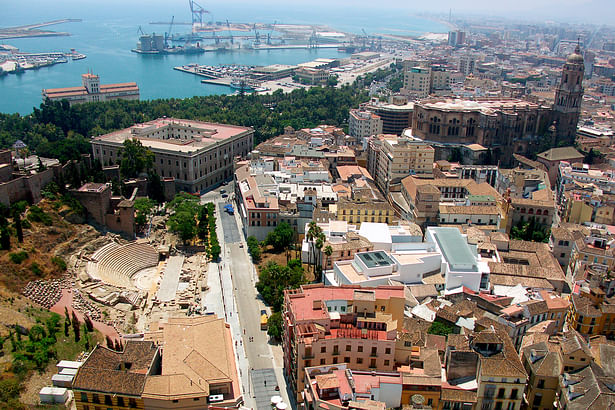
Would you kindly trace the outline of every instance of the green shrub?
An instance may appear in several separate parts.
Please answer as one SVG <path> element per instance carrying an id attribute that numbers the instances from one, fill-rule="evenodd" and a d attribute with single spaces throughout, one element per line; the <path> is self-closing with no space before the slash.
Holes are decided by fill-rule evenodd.
<path id="1" fill-rule="evenodd" d="M 60 270 L 64 271 L 67 269 L 67 265 L 63 258 L 56 256 L 51 258 L 51 262 L 57 266 Z"/>
<path id="2" fill-rule="evenodd" d="M 21 264 L 23 261 L 27 259 L 29 255 L 26 251 L 20 251 L 18 252 L 11 253 L 10 252 L 9 257 L 13 263 L 17 264 Z"/>
<path id="3" fill-rule="evenodd" d="M 40 266 L 36 262 L 32 262 L 31 266 L 30 267 L 31 271 L 36 275 L 39 276 L 42 274 L 42 270 Z"/>
<path id="4" fill-rule="evenodd" d="M 30 207 L 28 212 L 27 217 L 31 222 L 38 222 L 42 223 L 47 226 L 52 226 L 52 221 L 51 217 L 44 212 L 40 207 L 34 205 Z"/>

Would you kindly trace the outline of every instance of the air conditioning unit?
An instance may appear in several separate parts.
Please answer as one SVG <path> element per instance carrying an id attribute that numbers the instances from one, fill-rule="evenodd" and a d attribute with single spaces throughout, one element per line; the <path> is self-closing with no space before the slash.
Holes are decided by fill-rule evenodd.
<path id="1" fill-rule="evenodd" d="M 216 395 L 210 395 L 208 398 L 208 403 L 214 403 L 221 402 L 224 400 L 224 396 L 222 394 L 218 394 Z"/>

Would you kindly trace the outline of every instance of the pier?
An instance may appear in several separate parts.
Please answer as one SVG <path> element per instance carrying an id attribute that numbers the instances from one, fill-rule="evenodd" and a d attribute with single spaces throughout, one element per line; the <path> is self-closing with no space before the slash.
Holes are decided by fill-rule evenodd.
<path id="1" fill-rule="evenodd" d="M 49 30 L 40 30 L 40 28 L 60 24 L 71 22 L 81 22 L 81 19 L 59 19 L 53 21 L 37 23 L 28 25 L 4 28 L 0 28 L 0 40 L 4 39 L 17 38 L 39 37 L 56 36 L 69 36 L 71 33 L 63 32 L 56 32 Z"/>

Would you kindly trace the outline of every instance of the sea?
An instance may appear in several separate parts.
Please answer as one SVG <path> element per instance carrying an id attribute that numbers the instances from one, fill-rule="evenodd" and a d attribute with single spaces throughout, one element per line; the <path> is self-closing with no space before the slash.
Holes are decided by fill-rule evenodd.
<path id="1" fill-rule="evenodd" d="M 125 0 L 53 0 L 19 0 L 4 8 L 0 14 L 0 27 L 9 27 L 67 18 L 83 19 L 81 21 L 50 26 L 46 29 L 72 34 L 65 36 L 0 40 L 25 52 L 77 51 L 88 56 L 84 59 L 9 75 L 0 77 L 0 112 L 26 115 L 41 104 L 41 89 L 76 86 L 81 84 L 81 74 L 91 72 L 99 75 L 102 84 L 136 81 L 139 86 L 141 99 L 176 98 L 233 93 L 230 87 L 201 83 L 199 77 L 174 70 L 173 67 L 194 63 L 209 65 L 230 64 L 250 65 L 295 64 L 319 58 L 332 58 L 348 56 L 333 49 L 244 50 L 229 52 L 209 52 L 197 55 L 142 55 L 131 52 L 136 46 L 139 26 L 146 33 L 156 32 L 162 34 L 169 29 L 167 25 L 153 25 L 149 22 L 170 21 L 173 16 L 176 22 L 190 22 L 189 1 Z M 232 0 L 215 3 L 198 2 L 211 13 L 205 19 L 213 21 L 254 22 L 284 24 L 325 24 L 336 30 L 360 34 L 364 31 L 369 34 L 382 33 L 404 35 L 419 35 L 426 32 L 443 33 L 448 29 L 446 25 L 435 20 L 419 16 L 411 11 L 354 6 L 350 3 L 330 4 L 318 0 L 314 4 L 286 2 L 267 4 L 267 1 L 237 2 Z M 188 33 L 190 26 L 177 25 L 172 28 L 174 33 Z"/>

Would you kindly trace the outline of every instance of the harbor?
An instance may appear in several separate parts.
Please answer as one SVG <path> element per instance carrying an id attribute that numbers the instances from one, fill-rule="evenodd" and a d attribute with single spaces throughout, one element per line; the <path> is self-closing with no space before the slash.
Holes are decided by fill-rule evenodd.
<path id="1" fill-rule="evenodd" d="M 39 52 L 31 53 L 21 52 L 15 47 L 3 44 L 0 47 L 0 75 L 5 75 L 11 73 L 21 73 L 27 70 L 37 69 L 58 64 L 62 64 L 87 58 L 85 54 L 78 53 L 74 48 L 69 52 Z"/>
<path id="2" fill-rule="evenodd" d="M 353 82 L 357 76 L 383 68 L 391 64 L 394 60 L 393 55 L 363 52 L 349 57 L 339 58 L 318 58 L 314 60 L 293 65 L 283 64 L 274 64 L 266 66 L 256 66 L 231 64 L 209 65 L 201 65 L 194 63 L 173 67 L 177 71 L 201 77 L 201 83 L 228 87 L 242 92 L 268 93 L 279 89 L 285 92 L 289 92 L 297 88 L 304 88 L 314 85 L 324 85 L 330 77 L 335 78 L 338 85 L 349 84 Z"/>

